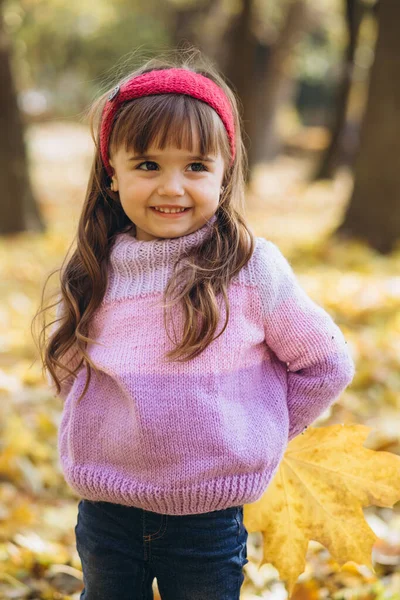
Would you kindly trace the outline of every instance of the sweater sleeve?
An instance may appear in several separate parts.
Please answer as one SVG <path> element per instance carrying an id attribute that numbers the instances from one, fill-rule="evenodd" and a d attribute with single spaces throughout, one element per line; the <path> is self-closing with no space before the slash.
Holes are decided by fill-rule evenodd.
<path id="1" fill-rule="evenodd" d="M 259 255 L 257 263 L 257 285 L 262 306 L 265 331 L 265 341 L 279 359 L 287 364 L 287 379 L 288 385 L 287 400 L 289 415 L 289 441 L 300 433 L 337 400 L 354 378 L 355 366 L 346 342 L 342 333 L 329 314 L 309 297 L 298 281 L 289 262 L 275 244 L 259 237 L 260 242 Z"/>
<path id="2" fill-rule="evenodd" d="M 66 399 L 71 388 L 75 378 L 66 371 L 66 370 L 56 367 L 56 371 L 57 375 L 60 379 L 61 390 L 58 396 L 64 400 Z M 80 362 L 75 346 L 74 345 L 63 355 L 61 363 L 66 365 L 73 371 Z M 56 386 L 54 381 L 49 372 L 47 372 L 46 375 L 48 386 L 53 394 L 56 395 Z M 61 318 L 63 307 L 63 303 L 62 301 L 57 305 L 56 312 L 56 319 Z M 54 332 L 57 326 L 57 320 L 51 329 L 51 334 Z"/>

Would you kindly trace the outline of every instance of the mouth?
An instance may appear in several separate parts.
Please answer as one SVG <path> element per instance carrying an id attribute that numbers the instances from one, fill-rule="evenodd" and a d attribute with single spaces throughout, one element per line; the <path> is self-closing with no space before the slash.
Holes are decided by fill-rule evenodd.
<path id="1" fill-rule="evenodd" d="M 190 207 L 186 208 L 182 211 L 176 212 L 162 212 L 158 210 L 157 211 L 154 207 L 150 207 L 153 212 L 159 216 L 165 218 L 177 218 L 181 217 L 191 210 L 191 208 Z"/>

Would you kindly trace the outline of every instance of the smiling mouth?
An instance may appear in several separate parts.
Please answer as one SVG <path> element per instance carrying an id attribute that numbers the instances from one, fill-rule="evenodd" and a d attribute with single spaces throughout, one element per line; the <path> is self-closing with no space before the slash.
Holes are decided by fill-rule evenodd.
<path id="1" fill-rule="evenodd" d="M 180 216 L 186 213 L 190 210 L 191 210 L 191 207 L 188 207 L 183 210 L 175 211 L 171 212 L 158 210 L 154 207 L 150 207 L 152 211 L 158 214 L 158 215 L 171 217 L 175 217 Z"/>

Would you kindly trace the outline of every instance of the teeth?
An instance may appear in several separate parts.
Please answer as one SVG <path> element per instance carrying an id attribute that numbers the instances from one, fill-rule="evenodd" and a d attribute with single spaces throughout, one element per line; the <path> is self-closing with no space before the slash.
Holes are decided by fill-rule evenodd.
<path id="1" fill-rule="evenodd" d="M 185 211 L 184 207 L 183 209 L 174 209 L 162 208 L 164 209 L 154 207 L 155 209 L 156 210 L 161 212 L 172 213 L 183 212 Z"/>

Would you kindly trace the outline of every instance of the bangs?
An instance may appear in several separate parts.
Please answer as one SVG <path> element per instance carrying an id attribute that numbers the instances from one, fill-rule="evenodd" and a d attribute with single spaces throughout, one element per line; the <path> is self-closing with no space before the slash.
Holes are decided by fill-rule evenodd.
<path id="1" fill-rule="evenodd" d="M 218 115 L 211 106 L 190 96 L 179 94 L 161 94 L 142 97 L 128 102 L 122 106 L 116 115 L 109 146 L 109 153 L 115 152 L 120 146 L 124 145 L 125 151 L 143 154 L 152 146 L 161 150 L 170 145 L 203 156 L 221 153 L 227 165 L 230 158 L 230 147 L 228 137 L 223 123 Z M 199 148 L 197 146 L 196 133 L 199 143 Z"/>

